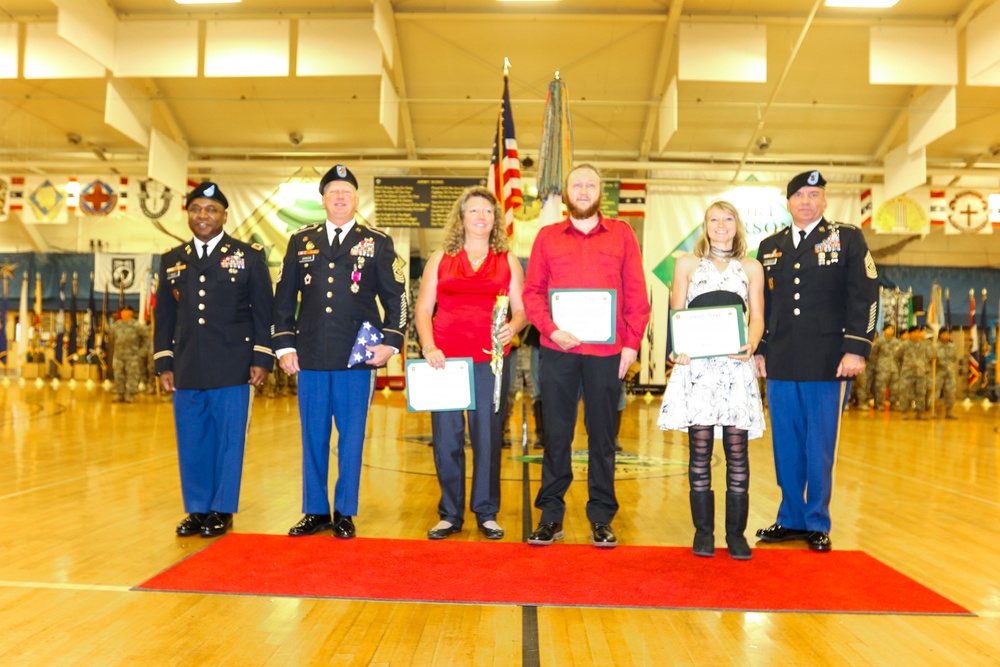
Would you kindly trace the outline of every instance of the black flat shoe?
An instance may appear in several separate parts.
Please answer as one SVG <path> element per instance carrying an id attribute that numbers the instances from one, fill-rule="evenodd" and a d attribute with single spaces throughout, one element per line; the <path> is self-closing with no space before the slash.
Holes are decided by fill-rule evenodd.
<path id="1" fill-rule="evenodd" d="M 339 520 L 335 520 L 333 527 L 333 533 L 336 538 L 347 539 L 354 538 L 356 535 L 356 530 L 351 516 L 340 516 Z"/>
<path id="2" fill-rule="evenodd" d="M 591 525 L 591 536 L 593 547 L 612 548 L 617 546 L 617 539 L 610 525 L 594 521 Z"/>
<path id="3" fill-rule="evenodd" d="M 505 532 L 501 527 L 493 528 L 487 527 L 479 523 L 478 527 L 480 532 L 489 540 L 498 540 L 504 538 Z"/>
<path id="4" fill-rule="evenodd" d="M 828 552 L 832 550 L 832 542 L 828 533 L 819 531 L 813 531 L 808 535 L 807 542 L 810 550 L 821 552 Z"/>
<path id="5" fill-rule="evenodd" d="M 318 532 L 333 528 L 333 523 L 329 514 L 306 514 L 299 522 L 288 531 L 289 536 L 299 536 L 312 535 Z"/>
<path id="6" fill-rule="evenodd" d="M 205 520 L 208 515 L 204 513 L 191 513 L 177 526 L 176 531 L 177 536 L 186 537 L 200 534 Z"/>
<path id="7" fill-rule="evenodd" d="M 551 545 L 555 540 L 562 539 L 564 535 L 561 523 L 549 522 L 539 523 L 537 528 L 530 535 L 527 541 L 529 545 L 538 545 L 542 546 Z"/>
<path id="8" fill-rule="evenodd" d="M 809 531 L 787 528 L 776 523 L 769 527 L 764 529 L 759 529 L 756 533 L 757 538 L 766 542 L 781 542 L 799 540 L 806 540 L 810 534 Z"/>
<path id="9" fill-rule="evenodd" d="M 231 513 L 222 513 L 213 511 L 207 517 L 203 523 L 201 534 L 202 537 L 214 537 L 223 535 L 232 528 L 233 522 Z"/>
<path id="10" fill-rule="evenodd" d="M 442 528 L 434 528 L 428 531 L 427 536 L 429 540 L 441 540 L 447 538 L 449 535 L 457 533 L 461 531 L 461 526 L 450 525 Z"/>

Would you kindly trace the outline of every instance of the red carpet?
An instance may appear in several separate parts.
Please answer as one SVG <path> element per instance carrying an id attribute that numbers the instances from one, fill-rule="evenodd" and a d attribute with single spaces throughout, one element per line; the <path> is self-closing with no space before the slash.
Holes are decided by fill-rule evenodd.
<path id="1" fill-rule="evenodd" d="M 552 606 L 633 607 L 725 610 L 937 614 L 970 614 L 965 609 L 860 551 L 841 551 L 818 555 L 807 550 L 756 549 L 752 561 L 735 562 L 721 549 L 714 558 L 694 557 L 689 548 L 628 546 L 602 550 L 586 545 L 529 546 L 524 543 L 371 539 L 340 540 L 325 536 L 294 538 L 274 535 L 230 534 L 137 587 L 146 590 L 403 601 Z"/>

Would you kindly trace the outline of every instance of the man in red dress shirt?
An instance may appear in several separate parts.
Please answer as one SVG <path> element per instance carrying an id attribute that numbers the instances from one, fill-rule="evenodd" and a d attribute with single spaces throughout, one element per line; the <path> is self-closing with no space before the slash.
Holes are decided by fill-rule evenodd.
<path id="1" fill-rule="evenodd" d="M 567 175 L 563 196 L 569 212 L 567 220 L 540 229 L 529 260 L 523 299 L 528 317 L 541 333 L 540 378 L 546 441 L 543 458 L 542 482 L 534 504 L 542 513 L 538 527 L 527 540 L 531 545 L 547 545 L 563 537 L 564 496 L 573 478 L 571 461 L 578 402 L 582 391 L 589 436 L 589 457 L 587 517 L 591 523 L 591 542 L 598 547 L 614 547 L 618 543 L 610 525 L 618 509 L 614 485 L 615 463 L 615 418 L 621 390 L 621 380 L 636 358 L 650 315 L 640 249 L 635 235 L 628 223 L 603 216 L 599 211 L 602 191 L 601 175 L 592 165 L 576 165 Z M 606 342 L 583 341 L 572 332 L 562 329 L 553 319 L 549 293 L 553 290 L 602 290 L 606 304 L 608 292 L 614 295 L 608 320 L 614 319 L 614 331 Z M 598 307 L 592 311 L 596 317 L 601 312 Z"/>

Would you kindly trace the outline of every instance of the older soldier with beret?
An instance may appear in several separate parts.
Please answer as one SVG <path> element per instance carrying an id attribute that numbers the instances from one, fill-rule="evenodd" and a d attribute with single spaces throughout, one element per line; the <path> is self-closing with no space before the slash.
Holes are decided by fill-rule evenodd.
<path id="1" fill-rule="evenodd" d="M 818 170 L 796 175 L 787 186 L 788 209 L 794 224 L 762 240 L 757 254 L 765 273 L 765 332 L 756 353 L 758 373 L 766 377 L 776 472 L 783 496 L 774 525 L 757 531 L 757 537 L 766 542 L 805 540 L 811 550 L 823 552 L 831 550 L 829 504 L 832 491 L 832 473 L 841 416 L 851 378 L 861 373 L 871 352 L 877 309 L 877 270 L 860 229 L 825 220 L 825 180 Z"/>
<path id="2" fill-rule="evenodd" d="M 270 344 L 270 316 L 273 302 L 272 287 L 262 246 L 240 242 L 223 232 L 229 202 L 216 184 L 205 181 L 187 196 L 188 222 L 195 238 L 167 252 L 161 260 L 155 312 L 154 359 L 162 390 L 172 393 L 184 505 L 189 514 L 176 529 L 179 536 L 200 534 L 207 538 L 228 532 L 238 505 L 246 436 L 253 393 L 251 387 L 260 387 L 274 365 Z"/>
<path id="3" fill-rule="evenodd" d="M 369 408 L 374 391 L 376 370 L 403 347 L 407 312 L 402 261 L 396 255 L 391 238 L 383 232 L 364 225 L 354 217 L 358 202 L 358 181 L 346 166 L 336 165 L 322 177 L 319 188 L 328 221 L 299 229 L 289 241 L 276 288 L 272 339 L 282 371 L 298 375 L 298 398 L 303 444 L 303 517 L 288 533 L 295 537 L 332 529 L 337 538 L 353 538 L 356 533 L 353 517 L 357 514 L 363 445 Z M 338 430 L 338 472 L 332 514 L 328 486 L 330 447 L 333 422 Z M 369 338 L 363 348 L 354 349 L 363 330 L 367 337 L 380 330 L 381 343 Z"/>

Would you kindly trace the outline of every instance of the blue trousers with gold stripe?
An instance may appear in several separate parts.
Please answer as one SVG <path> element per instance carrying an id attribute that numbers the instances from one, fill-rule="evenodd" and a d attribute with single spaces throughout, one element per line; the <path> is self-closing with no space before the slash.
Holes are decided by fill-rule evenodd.
<path id="1" fill-rule="evenodd" d="M 846 381 L 821 381 L 803 382 L 768 380 L 766 392 L 771 420 L 773 447 L 777 481 L 783 495 L 777 517 L 777 524 L 791 529 L 829 532 L 831 525 L 829 510 L 833 481 L 833 469 L 843 407 L 850 383 Z"/>
<path id="2" fill-rule="evenodd" d="M 345 516 L 357 516 L 363 446 L 368 414 L 375 387 L 375 370 L 359 370 L 321 371 L 301 370 L 298 375 L 298 398 L 303 444 L 303 512 L 307 514 L 331 514 L 328 483 L 331 435 L 334 422 L 338 432 L 337 454 L 338 462 L 338 476 L 335 487 L 334 508 Z"/>
<path id="3" fill-rule="evenodd" d="M 175 390 L 173 400 L 183 499 L 186 513 L 205 513 L 212 512 L 237 513 L 252 393 L 250 384 L 236 386 L 205 390 Z"/>

